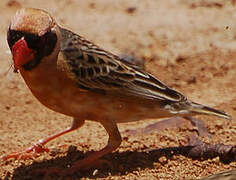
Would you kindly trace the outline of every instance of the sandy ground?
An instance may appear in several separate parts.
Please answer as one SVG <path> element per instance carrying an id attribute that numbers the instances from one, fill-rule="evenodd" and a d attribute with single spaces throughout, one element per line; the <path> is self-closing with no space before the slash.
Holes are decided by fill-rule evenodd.
<path id="1" fill-rule="evenodd" d="M 0 0 L 0 6 L 1 12 L 0 43 L 0 155 L 15 151 L 31 145 L 39 139 L 70 126 L 71 118 L 51 111 L 39 103 L 32 95 L 19 74 L 14 74 L 10 68 L 12 62 L 6 40 L 6 32 L 10 21 L 16 10 L 22 7 L 34 7 L 46 9 L 56 18 L 59 23 L 112 52 L 120 55 L 125 54 L 133 55 L 144 60 L 146 69 L 168 85 L 184 93 L 189 99 L 224 110 L 233 116 L 233 120 L 229 121 L 213 117 L 199 116 L 205 123 L 211 138 L 204 138 L 204 141 L 214 144 L 219 143 L 230 145 L 236 145 L 236 85 L 235 81 L 236 71 L 236 0 L 168 0 L 164 1 L 158 0 L 139 1 L 135 0 L 96 0 L 66 0 L 62 1 L 48 0 L 35 1 L 25 0 L 14 1 Z M 113 168 L 108 166 L 93 169 L 86 172 L 82 172 L 63 178 L 72 179 L 80 178 L 89 179 L 99 178 L 110 179 L 185 179 L 198 178 L 222 171 L 236 169 L 236 162 L 223 164 L 217 157 L 209 160 L 193 160 L 181 155 L 169 157 L 160 157 L 147 153 L 146 150 L 185 145 L 191 129 L 185 127 L 171 128 L 160 131 L 153 131 L 149 133 L 137 133 L 131 136 L 128 132 L 157 121 L 147 120 L 148 121 L 126 124 L 120 124 L 119 128 L 122 134 L 123 141 L 119 149 L 104 158 L 113 164 Z M 40 167 L 56 166 L 60 164 L 66 164 L 79 156 L 83 156 L 93 150 L 99 150 L 106 144 L 107 136 L 104 130 L 99 124 L 88 121 L 81 129 L 57 139 L 47 145 L 53 152 L 41 154 L 33 160 L 10 160 L 6 162 L 0 161 L 0 179 L 42 179 L 43 176 L 33 177 L 28 172 L 32 169 Z M 75 153 L 76 149 L 80 152 Z"/>

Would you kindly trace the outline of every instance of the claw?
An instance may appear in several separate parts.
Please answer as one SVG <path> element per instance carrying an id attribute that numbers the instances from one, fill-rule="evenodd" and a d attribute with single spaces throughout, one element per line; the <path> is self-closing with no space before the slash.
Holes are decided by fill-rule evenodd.
<path id="1" fill-rule="evenodd" d="M 23 160 L 27 159 L 31 159 L 35 157 L 40 153 L 45 152 L 49 152 L 49 149 L 47 148 L 41 147 L 43 146 L 39 143 L 34 144 L 32 147 L 31 147 L 21 151 L 17 152 L 13 152 L 9 154 L 2 157 L 3 160 L 5 161 L 12 158 L 15 159 L 19 159 Z"/>

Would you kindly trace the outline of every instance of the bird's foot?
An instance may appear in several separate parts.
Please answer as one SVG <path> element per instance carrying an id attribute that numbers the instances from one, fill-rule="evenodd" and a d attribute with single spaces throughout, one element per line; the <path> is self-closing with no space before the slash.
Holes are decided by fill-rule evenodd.
<path id="1" fill-rule="evenodd" d="M 15 159 L 31 159 L 35 157 L 40 153 L 45 152 L 49 152 L 49 149 L 48 148 L 44 148 L 40 143 L 37 143 L 33 145 L 33 146 L 18 152 L 13 152 L 9 154 L 3 156 L 2 159 L 5 161 L 12 158 Z"/>

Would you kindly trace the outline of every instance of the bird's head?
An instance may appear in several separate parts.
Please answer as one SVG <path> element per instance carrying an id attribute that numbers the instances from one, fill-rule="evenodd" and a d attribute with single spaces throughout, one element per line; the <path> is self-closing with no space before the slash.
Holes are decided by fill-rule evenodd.
<path id="1" fill-rule="evenodd" d="M 53 18 L 46 12 L 42 10 L 30 8 L 25 8 L 18 11 L 12 20 L 8 30 L 7 37 L 8 44 L 11 50 L 13 58 L 14 64 L 14 71 L 17 72 L 17 70 L 22 68 L 25 70 L 30 70 L 36 67 L 40 63 L 41 59 L 52 54 L 56 46 L 58 39 L 57 32 L 58 28 Z"/>

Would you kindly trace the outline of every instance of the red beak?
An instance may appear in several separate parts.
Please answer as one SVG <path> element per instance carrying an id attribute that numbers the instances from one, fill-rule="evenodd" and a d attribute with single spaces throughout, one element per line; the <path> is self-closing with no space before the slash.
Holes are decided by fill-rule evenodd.
<path id="1" fill-rule="evenodd" d="M 33 59 L 34 59 L 34 51 L 28 47 L 27 42 L 23 39 L 25 38 L 23 38 L 19 39 L 13 46 L 12 49 L 12 53 L 13 57 L 14 65 L 15 70 L 13 71 L 17 72 L 18 69 L 23 65 L 27 63 Z"/>

